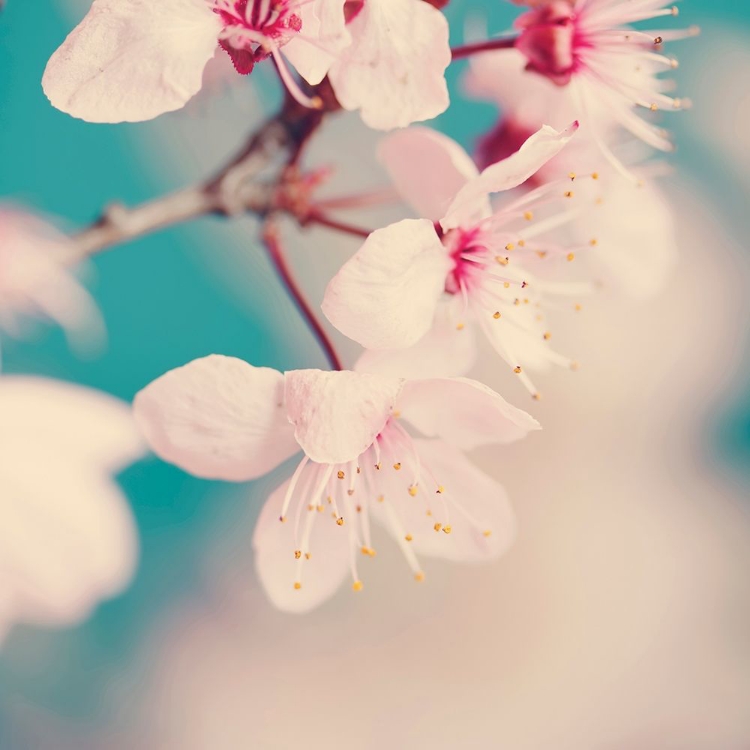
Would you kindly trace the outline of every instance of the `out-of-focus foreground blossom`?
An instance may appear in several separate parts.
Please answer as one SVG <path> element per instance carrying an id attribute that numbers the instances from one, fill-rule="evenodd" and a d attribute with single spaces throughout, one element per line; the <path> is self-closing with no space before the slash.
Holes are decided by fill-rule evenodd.
<path id="1" fill-rule="evenodd" d="M 660 0 L 528 0 L 529 10 L 516 20 L 515 27 L 520 31 L 515 47 L 525 56 L 527 70 L 546 77 L 557 85 L 569 87 L 569 94 L 581 109 L 579 117 L 590 122 L 593 134 L 597 137 L 597 121 L 602 119 L 623 127 L 653 147 L 662 150 L 672 150 L 667 132 L 639 117 L 633 108 L 642 107 L 652 111 L 681 109 L 690 102 L 667 95 L 671 83 L 658 77 L 658 73 L 676 67 L 676 60 L 661 53 L 663 43 L 693 35 L 696 29 L 663 31 L 638 31 L 629 24 L 676 15 L 678 9 Z"/>
<path id="2" fill-rule="evenodd" d="M 135 527 L 125 498 L 112 476 L 142 455 L 145 449 L 127 405 L 98 391 L 58 381 L 28 376 L 7 375 L 0 377 L 0 607 L 0 637 L 16 622 L 53 626 L 73 624 L 85 618 L 99 601 L 117 594 L 132 577 L 137 548 Z"/>
<path id="3" fill-rule="evenodd" d="M 570 249 L 539 237 L 573 217 L 570 208 L 561 206 L 558 214 L 535 221 L 535 210 L 557 199 L 561 205 L 573 196 L 568 177 L 530 192 L 512 196 L 506 204 L 493 211 L 489 195 L 519 187 L 562 150 L 579 126 L 575 123 L 561 133 L 546 126 L 529 138 L 519 151 L 479 173 L 468 155 L 453 140 L 425 128 L 414 128 L 394 134 L 383 142 L 380 153 L 398 191 L 424 219 L 404 220 L 373 232 L 353 258 L 346 263 L 327 287 L 322 311 L 339 330 L 373 352 L 408 349 L 404 356 L 391 354 L 398 375 L 426 377 L 423 366 L 435 367 L 440 361 L 459 374 L 472 367 L 474 347 L 460 345 L 458 335 L 471 336 L 467 324 L 475 323 L 532 394 L 538 394 L 524 368 L 543 368 L 552 363 L 570 367 L 574 362 L 554 352 L 547 343 L 550 337 L 540 307 L 548 294 L 578 294 L 585 285 L 548 282 L 534 276 L 524 258 L 540 253 L 572 258 Z M 379 369 L 386 365 L 382 355 L 365 353 L 368 369 L 376 358 Z"/>
<path id="4" fill-rule="evenodd" d="M 95 302 L 69 269 L 71 244 L 69 240 L 49 223 L 31 214 L 12 208 L 0 207 L 0 326 L 7 334 L 17 337 L 23 334 L 25 318 L 36 318 L 55 322 L 62 327 L 72 344 L 81 347 L 89 345 L 103 335 L 103 323 Z"/>
<path id="5" fill-rule="evenodd" d="M 611 128 L 596 141 L 584 120 L 578 133 L 568 146 L 529 179 L 527 190 L 548 182 L 558 175 L 579 171 L 597 174 L 597 181 L 579 181 L 575 185 L 577 204 L 585 206 L 580 218 L 569 223 L 566 230 L 570 243 L 588 245 L 590 249 L 576 258 L 587 268 L 584 275 L 610 289 L 641 298 L 662 290 L 678 258 L 672 210 L 653 176 L 654 166 L 639 162 L 643 148 L 626 148 L 620 131 Z M 479 141 L 476 156 L 481 166 L 511 154 L 546 122 L 560 128 L 582 113 L 565 91 L 547 79 L 526 72 L 524 56 L 513 50 L 481 54 L 473 58 L 464 86 L 471 95 L 496 103 L 502 112 L 497 125 Z M 602 145 L 613 153 L 639 181 L 625 179 L 602 154 Z"/>
<path id="6" fill-rule="evenodd" d="M 364 121 L 373 128 L 390 129 L 433 117 L 446 109 L 449 101 L 444 72 L 450 61 L 447 21 L 440 11 L 421 0 L 369 0 L 365 3 L 340 0 L 163 0 L 157 3 L 146 0 L 95 0 L 88 14 L 50 59 L 43 80 L 43 88 L 53 105 L 73 116 L 93 122 L 143 121 L 182 107 L 201 89 L 204 69 L 219 45 L 230 55 L 239 74 L 250 74 L 256 62 L 272 57 L 289 92 L 306 106 L 319 106 L 302 91 L 287 66 L 284 55 L 309 84 L 319 84 L 327 74 L 344 109 L 361 110 Z"/>
<path id="7" fill-rule="evenodd" d="M 293 371 L 283 374 L 270 368 L 257 368 L 235 358 L 212 355 L 166 373 L 139 393 L 134 402 L 135 415 L 150 445 L 159 456 L 198 476 L 238 481 L 259 477 L 302 449 L 304 456 L 291 478 L 274 491 L 262 510 L 253 539 L 259 576 L 273 604 L 286 611 L 306 612 L 334 594 L 349 571 L 355 592 L 362 588 L 356 558 L 375 556 L 369 521 L 374 520 L 386 527 L 399 544 L 417 582 L 425 577 L 415 553 L 460 561 L 479 561 L 496 557 L 508 547 L 514 536 L 514 518 L 502 487 L 472 465 L 461 452 L 481 445 L 511 443 L 539 427 L 535 420 L 480 383 L 465 379 L 437 379 L 414 381 L 351 372 Z M 415 428 L 424 438 L 412 437 L 403 423 Z"/>

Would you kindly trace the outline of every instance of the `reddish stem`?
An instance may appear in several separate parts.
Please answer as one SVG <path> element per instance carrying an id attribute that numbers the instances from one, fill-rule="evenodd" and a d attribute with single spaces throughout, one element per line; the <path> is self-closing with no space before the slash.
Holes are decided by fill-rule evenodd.
<path id="1" fill-rule="evenodd" d="M 517 42 L 517 37 L 503 37 L 505 38 L 492 39 L 481 42 L 463 45 L 458 47 L 452 48 L 452 61 L 468 57 L 474 54 L 488 51 L 513 48 Z"/>
<path id="2" fill-rule="evenodd" d="M 327 227 L 331 229 L 359 237 L 366 238 L 370 235 L 372 230 L 366 229 L 335 220 L 319 212 L 313 210 L 305 217 L 302 223 L 307 224 L 312 223 Z"/>
<path id="3" fill-rule="evenodd" d="M 344 368 L 332 342 L 298 286 L 292 274 L 281 244 L 279 240 L 278 231 L 272 220 L 267 220 L 263 227 L 262 236 L 269 257 L 285 287 L 306 324 L 322 348 L 331 368 L 335 370 L 343 370 Z"/>

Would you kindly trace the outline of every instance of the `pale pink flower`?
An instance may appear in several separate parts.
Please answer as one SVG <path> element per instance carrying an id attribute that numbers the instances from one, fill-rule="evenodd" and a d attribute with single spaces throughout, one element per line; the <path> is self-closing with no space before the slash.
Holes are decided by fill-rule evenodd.
<path id="1" fill-rule="evenodd" d="M 465 337 L 474 323 L 532 392 L 537 393 L 524 368 L 542 368 L 554 363 L 570 367 L 575 363 L 551 350 L 540 306 L 548 293 L 580 293 L 581 286 L 545 282 L 530 273 L 524 258 L 539 253 L 570 258 L 570 249 L 537 238 L 574 217 L 567 206 L 558 213 L 536 221 L 535 210 L 548 204 L 567 201 L 574 196 L 569 182 L 557 181 L 530 193 L 517 195 L 495 212 L 490 208 L 490 194 L 518 187 L 563 149 L 578 126 L 576 122 L 562 133 L 544 126 L 512 156 L 485 169 L 481 174 L 458 144 L 437 132 L 417 127 L 395 133 L 383 142 L 380 154 L 399 192 L 424 219 L 402 221 L 375 231 L 328 284 L 322 310 L 335 327 L 367 349 L 379 351 L 417 349 L 397 358 L 404 376 L 422 376 L 421 362 L 431 367 L 445 365 L 453 375 L 470 369 L 474 348 L 470 345 L 457 346 L 456 330 Z M 366 354 L 368 370 L 378 355 Z M 383 361 L 374 362 L 377 370 L 382 372 Z"/>
<path id="2" fill-rule="evenodd" d="M 113 475 L 143 454 L 144 446 L 127 405 L 96 390 L 38 377 L 6 375 L 0 378 L 0 556 L 0 636 L 15 623 L 62 626 L 76 623 L 87 617 L 98 602 L 120 592 L 132 576 L 138 549 L 132 515 Z"/>
<path id="3" fill-rule="evenodd" d="M 361 110 L 364 121 L 374 127 L 387 129 L 436 116 L 449 105 L 444 71 L 450 61 L 447 21 L 439 11 L 420 0 L 367 0 L 356 2 L 337 0 L 94 0 L 90 12 L 50 59 L 43 78 L 43 89 L 54 106 L 76 117 L 93 122 L 143 121 L 182 107 L 201 89 L 204 69 L 219 45 L 229 54 L 239 74 L 250 74 L 256 62 L 272 57 L 289 92 L 305 106 L 320 107 L 320 102 L 303 94 L 288 67 L 285 58 L 309 84 L 319 84 L 327 74 L 344 109 Z"/>
<path id="4" fill-rule="evenodd" d="M 0 328 L 10 335 L 19 337 L 23 333 L 25 319 L 32 318 L 53 321 L 62 327 L 73 345 L 83 347 L 100 339 L 103 334 L 103 324 L 98 310 L 92 298 L 76 278 L 70 267 L 71 247 L 70 241 L 50 224 L 39 217 L 9 207 L 0 207 Z"/>
<path id="5" fill-rule="evenodd" d="M 529 189 L 554 179 L 556 175 L 577 170 L 597 173 L 598 180 L 576 183 L 577 203 L 587 205 L 579 220 L 570 221 L 566 232 L 574 244 L 588 244 L 590 251 L 578 255 L 590 278 L 636 297 L 648 296 L 662 288 L 675 264 L 677 254 L 676 239 L 670 206 L 653 179 L 647 179 L 648 165 L 626 164 L 636 181 L 624 179 L 602 154 L 600 145 L 585 135 L 590 131 L 583 123 L 580 131 L 567 147 L 532 176 L 525 187 Z M 524 72 L 524 57 L 514 49 L 479 55 L 473 58 L 466 82 L 467 90 L 473 95 L 496 102 L 503 113 L 494 129 L 480 140 L 477 157 L 480 163 L 489 163 L 517 150 L 521 142 L 545 123 L 560 127 L 569 122 L 576 109 L 566 89 L 555 85 L 546 78 Z M 607 132 L 606 147 L 614 149 L 621 136 L 615 129 L 604 130 L 607 114 L 600 109 L 596 115 L 600 136 Z"/>
<path id="6" fill-rule="evenodd" d="M 667 95 L 671 83 L 658 77 L 659 72 L 676 68 L 677 61 L 660 53 L 663 43 L 693 35 L 696 30 L 660 31 L 635 30 L 630 24 L 678 14 L 675 6 L 666 7 L 663 0 L 528 0 L 531 9 L 517 19 L 515 26 L 520 33 L 515 47 L 526 56 L 528 70 L 543 75 L 558 85 L 569 87 L 580 109 L 577 116 L 584 122 L 589 119 L 588 111 L 605 112 L 610 119 L 653 147 L 662 150 L 671 150 L 672 146 L 667 132 L 641 118 L 633 108 L 642 107 L 652 111 L 682 109 L 689 101 Z"/>
<path id="7" fill-rule="evenodd" d="M 480 383 L 465 379 L 433 379 L 413 381 L 353 372 L 293 371 L 283 374 L 270 368 L 256 368 L 238 359 L 215 355 L 193 361 L 158 378 L 135 397 L 135 416 L 153 450 L 162 458 L 198 476 L 236 481 L 258 478 L 301 450 L 305 454 L 290 479 L 273 492 L 262 510 L 253 539 L 259 577 L 274 605 L 287 611 L 307 611 L 332 595 L 350 572 L 355 590 L 363 588 L 356 559 L 375 556 L 370 521 L 382 523 L 397 540 L 417 581 L 424 577 L 416 553 L 461 561 L 487 560 L 500 554 L 513 541 L 514 519 L 502 486 L 476 469 L 460 452 L 486 444 L 512 442 L 539 428 L 535 420 Z M 413 437 L 412 428 L 424 437 Z"/>

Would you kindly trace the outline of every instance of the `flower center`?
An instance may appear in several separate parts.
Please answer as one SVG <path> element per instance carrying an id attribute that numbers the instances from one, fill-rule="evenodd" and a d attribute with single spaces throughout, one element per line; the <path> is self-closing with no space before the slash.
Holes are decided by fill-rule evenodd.
<path id="1" fill-rule="evenodd" d="M 224 24 L 219 41 L 221 46 L 230 56 L 237 71 L 243 75 L 251 72 L 256 62 L 265 59 L 276 49 L 284 45 L 302 30 L 302 22 L 300 16 L 295 12 L 299 3 L 295 0 L 213 0 L 213 11 L 217 13 Z"/>
<path id="2" fill-rule="evenodd" d="M 551 1 L 522 15 L 515 24 L 521 31 L 515 46 L 528 58 L 527 69 L 545 75 L 558 85 L 567 84 L 576 68 L 576 47 L 580 43 L 575 16 L 571 3 L 566 0 L 551 0 Z"/>

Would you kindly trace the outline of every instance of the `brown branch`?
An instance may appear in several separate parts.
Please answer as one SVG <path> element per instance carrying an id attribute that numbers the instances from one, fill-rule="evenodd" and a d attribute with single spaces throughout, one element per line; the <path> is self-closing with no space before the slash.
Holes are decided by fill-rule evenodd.
<path id="1" fill-rule="evenodd" d="M 516 37 L 506 37 L 502 38 L 491 39 L 481 42 L 463 45 L 451 49 L 452 57 L 452 61 L 468 57 L 474 54 L 489 51 L 513 48 L 517 41 Z"/>

